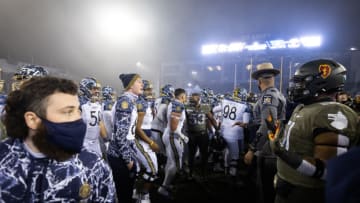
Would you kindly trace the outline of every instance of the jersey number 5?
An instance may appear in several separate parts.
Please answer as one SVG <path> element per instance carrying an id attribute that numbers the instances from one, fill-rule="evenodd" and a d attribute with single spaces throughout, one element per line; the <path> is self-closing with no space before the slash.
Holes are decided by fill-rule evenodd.
<path id="1" fill-rule="evenodd" d="M 89 124 L 90 126 L 94 126 L 98 125 L 98 124 L 100 120 L 100 112 L 98 111 L 92 111 L 90 112 L 91 120 Z M 96 115 L 96 112 L 98 112 L 98 115 Z"/>

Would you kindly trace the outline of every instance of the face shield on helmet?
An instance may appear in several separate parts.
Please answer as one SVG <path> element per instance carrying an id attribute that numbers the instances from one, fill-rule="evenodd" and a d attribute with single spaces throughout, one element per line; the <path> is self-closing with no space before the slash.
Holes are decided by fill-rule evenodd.
<path id="1" fill-rule="evenodd" d="M 13 77 L 12 90 L 16 90 L 20 88 L 21 84 L 25 81 L 33 77 L 41 77 L 46 76 L 48 75 L 48 71 L 43 67 L 38 65 L 29 64 L 27 64 L 22 66 L 14 73 Z"/>
<path id="2" fill-rule="evenodd" d="M 346 68 L 338 62 L 332 60 L 320 59 L 321 60 L 316 60 L 305 63 L 298 68 L 295 73 L 289 84 L 288 93 L 290 101 L 298 102 L 303 103 L 310 103 L 316 98 L 321 95 L 334 93 L 343 90 L 344 85 L 346 78 Z"/>
<path id="3" fill-rule="evenodd" d="M 169 84 L 166 85 L 161 88 L 160 95 L 162 96 L 171 97 L 169 98 L 174 98 L 174 94 L 175 90 L 173 86 Z"/>
<path id="4" fill-rule="evenodd" d="M 244 88 L 243 88 L 237 87 L 239 88 L 235 88 L 233 92 L 233 97 L 237 99 L 240 99 L 242 101 L 246 101 L 247 99 L 247 90 Z"/>

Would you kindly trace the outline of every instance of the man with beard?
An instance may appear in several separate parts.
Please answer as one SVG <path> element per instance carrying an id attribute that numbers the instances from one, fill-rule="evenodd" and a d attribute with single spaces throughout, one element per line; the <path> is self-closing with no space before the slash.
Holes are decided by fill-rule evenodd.
<path id="1" fill-rule="evenodd" d="M 52 201 L 61 202 L 115 202 L 115 187 L 113 182 L 111 170 L 99 156 L 82 148 L 86 127 L 79 110 L 79 101 L 77 95 L 77 85 L 70 80 L 51 77 L 35 77 L 23 83 L 19 89 L 10 93 L 6 102 L 4 122 L 9 138 L 0 144 L 0 202 L 48 202 Z"/>

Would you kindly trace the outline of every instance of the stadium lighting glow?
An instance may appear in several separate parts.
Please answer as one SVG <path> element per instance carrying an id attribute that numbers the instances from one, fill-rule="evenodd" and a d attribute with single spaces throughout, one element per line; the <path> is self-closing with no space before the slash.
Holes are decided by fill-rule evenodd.
<path id="1" fill-rule="evenodd" d="M 249 72 L 252 67 L 251 63 L 250 65 L 249 63 L 246 67 L 246 68 Z"/>
<path id="2" fill-rule="evenodd" d="M 192 87 L 192 83 L 188 83 L 187 85 L 188 87 Z"/>
<path id="3" fill-rule="evenodd" d="M 194 76 L 197 75 L 197 71 L 193 71 L 190 73 Z"/>
<path id="4" fill-rule="evenodd" d="M 213 71 L 213 67 L 209 66 L 206 68 L 210 71 Z"/>
<path id="5" fill-rule="evenodd" d="M 354 51 L 359 50 L 355 47 L 351 47 L 350 50 L 350 51 Z"/>
<path id="6" fill-rule="evenodd" d="M 94 29 L 98 33 L 100 37 L 109 41 L 110 42 L 127 42 L 136 40 L 137 38 L 147 34 L 147 25 L 143 21 L 140 16 L 134 14 L 138 14 L 130 8 L 123 5 L 117 4 L 105 4 L 97 5 L 93 12 Z"/>
<path id="7" fill-rule="evenodd" d="M 305 36 L 298 38 L 292 38 L 288 40 L 279 39 L 275 40 L 271 40 L 262 42 L 255 42 L 251 43 L 241 42 L 233 42 L 229 44 L 219 43 L 221 44 L 212 43 L 214 44 L 203 45 L 201 50 L 203 55 L 219 54 L 226 53 L 232 53 L 246 51 L 253 51 L 271 49 L 269 50 L 282 49 L 287 49 L 285 48 L 293 49 L 302 47 L 307 48 L 320 47 L 322 43 L 322 39 L 321 36 Z"/>
<path id="8" fill-rule="evenodd" d="M 281 49 L 286 48 L 286 42 L 283 40 L 271 40 L 270 42 L 269 40 L 269 45 L 268 45 L 270 49 Z"/>
<path id="9" fill-rule="evenodd" d="M 218 52 L 217 49 L 218 51 L 218 45 L 216 44 L 209 44 L 211 45 L 206 45 L 202 46 L 202 54 L 206 55 L 207 54 L 214 54 Z"/>
<path id="10" fill-rule="evenodd" d="M 245 47 L 245 43 L 241 42 L 233 42 L 235 43 L 231 43 L 228 47 L 228 51 L 231 52 L 237 52 L 242 51 Z"/>
<path id="11" fill-rule="evenodd" d="M 289 40 L 288 43 L 288 48 L 299 48 L 301 45 L 300 40 L 297 38 L 293 38 Z"/>
<path id="12" fill-rule="evenodd" d="M 300 38 L 301 44 L 305 47 L 317 47 L 321 45 L 321 37 L 319 36 L 312 36 L 310 37 L 304 37 Z"/>
<path id="13" fill-rule="evenodd" d="M 246 46 L 247 50 L 252 51 L 259 50 L 263 50 L 267 49 L 267 45 L 265 44 L 260 44 L 257 42 L 252 43 L 254 44 L 248 45 Z"/>
<path id="14" fill-rule="evenodd" d="M 144 65 L 140 62 L 137 62 L 136 65 L 138 67 L 142 67 Z"/>
<path id="15" fill-rule="evenodd" d="M 217 67 L 216 65 L 216 69 L 219 71 L 223 70 L 222 69 L 222 67 L 218 65 Z"/>

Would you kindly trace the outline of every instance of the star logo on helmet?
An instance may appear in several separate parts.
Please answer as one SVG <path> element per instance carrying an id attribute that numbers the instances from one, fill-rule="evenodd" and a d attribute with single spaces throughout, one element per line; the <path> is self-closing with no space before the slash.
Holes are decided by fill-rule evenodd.
<path id="1" fill-rule="evenodd" d="M 321 75 L 322 78 L 325 79 L 331 74 L 331 67 L 327 64 L 321 64 L 319 67 L 319 71 Z"/>

